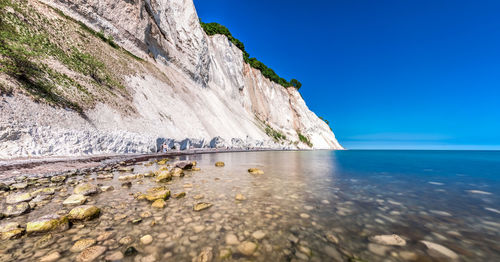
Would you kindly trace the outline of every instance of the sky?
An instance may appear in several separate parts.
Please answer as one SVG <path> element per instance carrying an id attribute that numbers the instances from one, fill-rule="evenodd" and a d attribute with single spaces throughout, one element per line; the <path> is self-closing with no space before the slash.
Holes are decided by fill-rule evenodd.
<path id="1" fill-rule="evenodd" d="M 315 1 L 281 0 L 194 0 L 200 18 L 205 22 L 217 22 L 228 27 L 232 34 L 244 43 L 247 51 L 286 79 L 296 78 L 302 82 L 301 94 L 312 111 L 328 120 L 339 142 L 348 149 L 500 149 L 500 1 L 418 0 L 319 0 Z"/>

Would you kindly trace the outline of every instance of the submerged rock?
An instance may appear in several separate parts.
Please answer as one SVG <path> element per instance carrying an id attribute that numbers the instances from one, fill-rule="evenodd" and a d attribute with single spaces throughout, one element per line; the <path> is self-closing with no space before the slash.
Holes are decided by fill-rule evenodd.
<path id="1" fill-rule="evenodd" d="M 137 254 L 138 252 L 135 248 L 131 246 L 132 247 L 129 247 L 125 250 L 124 255 L 127 256 L 132 256 Z"/>
<path id="2" fill-rule="evenodd" d="M 42 262 L 51 262 L 58 261 L 61 257 L 60 253 L 56 251 L 54 251 L 50 253 L 49 254 L 42 257 L 41 257 L 39 261 Z"/>
<path id="3" fill-rule="evenodd" d="M 202 203 L 198 203 L 193 206 L 193 210 L 196 211 L 201 211 L 209 208 L 213 206 L 213 204 L 204 202 L 200 202 Z"/>
<path id="4" fill-rule="evenodd" d="M 16 204 L 22 202 L 27 202 L 33 199 L 35 197 L 29 193 L 15 193 L 17 194 L 12 194 L 7 196 L 6 201 L 7 204 Z"/>
<path id="5" fill-rule="evenodd" d="M 92 184 L 88 183 L 83 183 L 85 184 L 80 184 L 74 188 L 73 194 L 80 194 L 86 196 L 98 193 L 98 187 Z"/>
<path id="6" fill-rule="evenodd" d="M 96 244 L 96 240 L 92 239 L 81 239 L 74 243 L 74 244 L 70 249 L 70 251 L 75 253 L 80 252 L 84 250 L 89 247 L 94 246 L 92 245 Z"/>
<path id="7" fill-rule="evenodd" d="M 174 194 L 174 198 L 178 199 L 183 198 L 187 195 L 186 194 L 185 192 L 181 192 L 181 193 Z"/>
<path id="8" fill-rule="evenodd" d="M 225 165 L 225 163 L 221 161 L 217 162 L 215 164 L 216 167 L 224 167 Z"/>
<path id="9" fill-rule="evenodd" d="M 260 230 L 256 231 L 252 234 L 252 237 L 256 239 L 257 240 L 259 240 L 265 237 L 266 235 L 266 233 L 264 231 Z"/>
<path id="10" fill-rule="evenodd" d="M 80 205 L 84 204 L 87 200 L 87 197 L 81 194 L 75 194 L 70 196 L 65 200 L 63 201 L 63 205 Z"/>
<path id="11" fill-rule="evenodd" d="M 242 242 L 237 248 L 240 253 L 246 256 L 250 256 L 254 254 L 257 249 L 257 244 L 254 243 L 249 241 L 244 241 L 246 242 Z"/>
<path id="12" fill-rule="evenodd" d="M 41 233 L 56 230 L 61 231 L 65 230 L 69 228 L 69 222 L 67 216 L 61 216 L 54 214 L 50 214 L 52 215 L 47 215 L 34 220 L 27 223 L 26 230 L 27 234 L 36 233 Z"/>
<path id="13" fill-rule="evenodd" d="M 212 261 L 213 256 L 212 249 L 211 247 L 205 247 L 201 252 L 193 261 L 198 262 L 207 262 Z"/>
<path id="14" fill-rule="evenodd" d="M 235 197 L 235 200 L 242 201 L 246 200 L 246 197 L 245 196 L 241 194 L 237 194 Z"/>
<path id="15" fill-rule="evenodd" d="M 83 205 L 74 208 L 69 212 L 68 217 L 71 220 L 90 220 L 99 216 L 101 210 L 97 207 L 92 205 Z"/>
<path id="16" fill-rule="evenodd" d="M 383 245 L 396 246 L 404 246 L 406 245 L 406 241 L 402 238 L 399 236 L 395 234 L 391 234 L 393 235 L 378 235 L 370 238 L 369 240 L 372 242 Z"/>
<path id="17" fill-rule="evenodd" d="M 94 261 L 106 251 L 106 247 L 102 246 L 91 246 L 84 250 L 76 257 L 76 261 L 81 262 L 87 262 Z"/>
<path id="18" fill-rule="evenodd" d="M 265 172 L 257 168 L 251 168 L 247 170 L 249 171 L 248 172 L 253 175 L 263 175 L 264 173 Z"/>
<path id="19" fill-rule="evenodd" d="M 423 241 L 423 240 L 419 242 L 423 243 L 429 250 L 429 252 L 431 255 L 438 256 L 443 256 L 452 259 L 458 259 L 459 257 L 455 252 L 446 247 L 439 244 L 434 243 L 429 241 Z"/>

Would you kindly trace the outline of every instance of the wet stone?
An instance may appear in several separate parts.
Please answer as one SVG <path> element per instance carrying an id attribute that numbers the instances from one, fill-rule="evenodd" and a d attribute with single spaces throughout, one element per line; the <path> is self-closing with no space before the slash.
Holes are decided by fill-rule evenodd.
<path id="1" fill-rule="evenodd" d="M 207 262 L 212 261 L 213 255 L 212 250 L 213 249 L 209 247 L 205 247 L 200 253 L 193 261 L 198 262 Z"/>
<path id="2" fill-rule="evenodd" d="M 213 206 L 211 203 L 201 202 L 202 203 L 198 203 L 193 206 L 193 210 L 196 211 L 201 211 L 209 208 Z"/>
<path id="3" fill-rule="evenodd" d="M 51 182 L 58 183 L 65 181 L 67 177 L 64 175 L 57 175 L 59 176 L 54 176 L 50 178 Z"/>
<path id="4" fill-rule="evenodd" d="M 182 193 L 174 194 L 174 198 L 178 199 L 183 198 L 187 195 L 186 194 L 185 192 L 180 192 Z"/>
<path id="5" fill-rule="evenodd" d="M 246 197 L 245 196 L 241 194 L 237 194 L 235 197 L 235 200 L 242 201 L 246 200 Z"/>
<path id="6" fill-rule="evenodd" d="M 33 233 L 39 233 L 46 232 L 54 230 L 65 230 L 69 228 L 69 222 L 67 217 L 65 216 L 61 216 L 53 214 L 51 215 L 47 215 L 34 220 L 27 223 L 26 231 L 28 234 Z"/>
<path id="7" fill-rule="evenodd" d="M 237 237 L 237 236 L 231 233 L 230 233 L 225 236 L 225 241 L 227 245 L 239 245 L 240 243 L 240 242 Z"/>
<path id="8" fill-rule="evenodd" d="M 256 239 L 257 240 L 263 239 L 266 235 L 267 234 L 263 231 L 260 230 L 256 231 L 252 234 L 252 237 Z"/>
<path id="9" fill-rule="evenodd" d="M 56 240 L 53 235 L 53 234 L 49 234 L 51 233 L 45 235 L 35 242 L 35 244 L 34 244 L 36 248 L 41 249 L 45 248 L 53 244 Z"/>
<path id="10" fill-rule="evenodd" d="M 216 167 L 224 167 L 225 165 L 225 163 L 221 161 L 217 162 L 215 164 Z"/>
<path id="11" fill-rule="evenodd" d="M 107 231 L 109 232 L 105 232 L 99 235 L 96 240 L 100 242 L 107 240 L 111 238 L 115 235 L 115 233 L 111 231 Z"/>
<path id="12" fill-rule="evenodd" d="M 459 257 L 455 252 L 446 247 L 439 244 L 428 241 L 419 241 L 426 246 L 429 251 L 430 254 L 436 257 L 445 257 L 451 259 L 458 259 Z"/>
<path id="13" fill-rule="evenodd" d="M 18 237 L 25 233 L 25 229 L 21 227 L 19 223 L 15 222 L 7 222 L 0 225 L 0 235 L 2 240 L 5 240 Z"/>
<path id="14" fill-rule="evenodd" d="M 95 218 L 99 216 L 101 210 L 97 207 L 92 205 L 82 205 L 84 206 L 79 206 L 74 208 L 69 212 L 68 217 L 71 220 L 90 220 Z"/>

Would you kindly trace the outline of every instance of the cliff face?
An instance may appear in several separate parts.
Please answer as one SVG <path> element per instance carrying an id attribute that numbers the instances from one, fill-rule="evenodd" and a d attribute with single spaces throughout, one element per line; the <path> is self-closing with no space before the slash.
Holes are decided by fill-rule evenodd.
<path id="1" fill-rule="evenodd" d="M 75 100 L 71 94 L 60 87 L 60 95 L 81 105 L 84 114 L 41 103 L 37 103 L 26 97 L 25 92 L 16 92 L 11 96 L 3 96 L 0 105 L 0 113 L 5 116 L 0 123 L 0 158 L 33 155 L 61 155 L 146 152 L 156 151 L 158 144 L 166 139 L 170 145 L 182 148 L 203 147 L 232 147 L 305 148 L 326 149 L 342 149 L 333 133 L 325 123 L 309 110 L 297 90 L 280 86 L 263 77 L 261 73 L 244 62 L 242 52 L 222 35 L 208 37 L 202 29 L 192 0 L 123 1 L 99 0 L 44 0 L 40 2 L 29 1 L 35 10 L 59 23 L 73 23 L 45 5 L 55 8 L 95 30 L 112 36 L 117 44 L 143 60 L 140 61 L 98 42 L 93 43 L 87 38 L 71 43 L 61 39 L 63 45 L 74 45 L 90 54 L 102 53 L 96 58 L 101 60 L 106 70 L 122 84 L 124 88 L 110 94 L 104 94 L 91 84 L 82 80 L 85 76 L 75 71 L 67 74 L 89 90 L 90 98 L 84 101 Z M 56 69 L 74 71 L 52 60 L 48 65 Z M 16 81 L 10 81 L 9 77 L 1 77 L 0 79 L 11 83 L 15 90 Z M 309 145 L 299 139 L 299 134 L 310 141 Z M 71 30 L 70 26 L 63 26 L 63 30 Z"/>

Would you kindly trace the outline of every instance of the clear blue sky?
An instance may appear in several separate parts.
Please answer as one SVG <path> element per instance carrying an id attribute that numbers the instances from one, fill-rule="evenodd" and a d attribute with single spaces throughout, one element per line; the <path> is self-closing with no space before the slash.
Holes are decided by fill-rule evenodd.
<path id="1" fill-rule="evenodd" d="M 194 0 L 200 18 L 206 22 L 218 22 L 228 27 L 234 36 L 242 41 L 250 55 L 256 57 L 286 79 L 297 78 L 303 83 L 301 92 L 311 110 L 329 120 L 338 139 L 346 148 L 481 149 L 500 149 L 500 1 L 422 0 L 377 0 L 307 1 L 289 0 L 285 1 L 253 0 Z"/>

